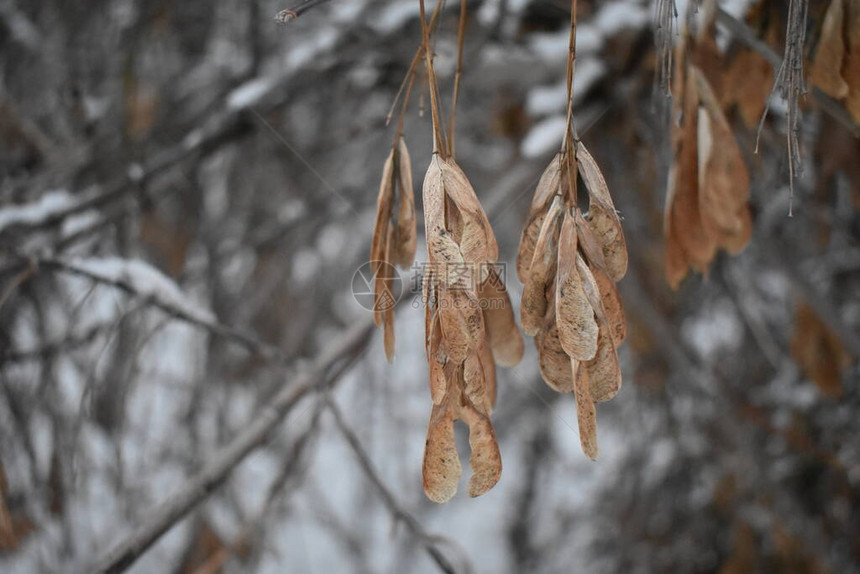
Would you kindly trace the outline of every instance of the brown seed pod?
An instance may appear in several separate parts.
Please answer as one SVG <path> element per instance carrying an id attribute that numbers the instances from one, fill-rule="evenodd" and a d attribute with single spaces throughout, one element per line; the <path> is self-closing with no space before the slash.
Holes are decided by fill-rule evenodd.
<path id="1" fill-rule="evenodd" d="M 555 301 L 556 318 L 561 346 L 570 357 L 583 362 L 593 358 L 597 350 L 598 329 L 594 311 L 589 301 L 583 286 L 583 280 L 577 269 L 577 249 L 576 230 L 572 215 L 566 211 L 559 236 L 558 255 L 558 266 Z"/>
<path id="2" fill-rule="evenodd" d="M 614 281 L 619 281 L 626 273 L 628 258 L 626 244 L 620 220 L 617 214 L 604 178 L 596 162 L 582 142 L 577 142 L 576 157 L 580 173 L 589 194 L 589 221 L 602 245 L 604 259 L 609 276 Z"/>
<path id="3" fill-rule="evenodd" d="M 541 376 L 548 386 L 558 392 L 567 393 L 573 391 L 574 385 L 571 363 L 572 359 L 566 354 L 561 345 L 556 324 L 552 321 L 536 335 L 535 341 L 539 355 L 539 364 Z"/>
<path id="4" fill-rule="evenodd" d="M 519 363 L 523 354 L 523 340 L 515 322 L 512 304 L 501 278 L 497 275 L 491 275 L 488 280 L 479 285 L 478 293 L 483 309 L 485 327 L 493 357 L 498 364 L 507 367 L 512 367 Z"/>
<path id="5" fill-rule="evenodd" d="M 483 494 L 498 481 L 501 470 L 501 460 L 493 429 L 489 419 L 496 397 L 495 353 L 501 361 L 513 364 L 522 356 L 522 340 L 514 322 L 507 293 L 493 281 L 499 278 L 488 272 L 469 278 L 468 272 L 489 267 L 495 260 L 498 250 L 492 230 L 470 184 L 460 168 L 451 160 L 445 160 L 434 154 L 423 184 L 424 207 L 429 269 L 424 281 L 426 350 L 430 374 L 431 396 L 434 406 L 425 449 L 424 474 L 425 493 L 432 501 L 445 502 L 455 494 L 461 470 L 453 440 L 452 422 L 459 418 L 469 424 L 472 474 L 469 490 L 471 497 Z"/>
<path id="6" fill-rule="evenodd" d="M 540 177 L 521 236 L 517 259 L 517 272 L 521 281 L 525 284 L 531 263 L 547 209 L 554 196 L 560 192 L 561 180 L 561 162 L 562 154 L 558 153 L 553 159 Z"/>
<path id="7" fill-rule="evenodd" d="M 526 282 L 524 286 L 521 307 L 521 319 L 522 327 L 525 333 L 534 336 L 540 329 L 547 311 L 546 287 L 551 283 L 555 270 L 557 256 L 555 246 L 558 241 L 560 215 L 562 214 L 561 201 L 557 195 L 551 205 L 543 223 L 533 255 Z"/>
<path id="8" fill-rule="evenodd" d="M 398 202 L 394 263 L 404 269 L 408 269 L 412 264 L 416 250 L 417 238 L 416 220 L 411 162 L 410 156 L 404 139 L 400 137 L 397 144 L 395 161 L 396 181 L 399 187 L 398 194 Z"/>
<path id="9" fill-rule="evenodd" d="M 589 377 L 586 369 L 581 368 L 579 364 L 572 362 L 571 368 L 574 373 L 574 389 L 581 446 L 584 453 L 590 460 L 596 460 L 598 455 L 596 408 L 591 395 Z"/>
<path id="10" fill-rule="evenodd" d="M 470 465 L 472 472 L 469 483 L 469 497 L 475 497 L 479 496 L 490 490 L 498 481 L 501 475 L 502 467 L 500 452 L 492 424 L 487 416 L 480 412 L 471 405 L 467 404 L 461 408 L 461 418 L 469 425 L 469 440 L 471 452 Z"/>
<path id="11" fill-rule="evenodd" d="M 438 503 L 443 503 L 449 500 L 456 494 L 458 482 L 462 473 L 462 469 L 456 447 L 454 437 L 453 423 L 455 419 L 447 404 L 433 406 L 427 433 L 423 463 L 423 481 L 425 494 L 431 500 Z"/>

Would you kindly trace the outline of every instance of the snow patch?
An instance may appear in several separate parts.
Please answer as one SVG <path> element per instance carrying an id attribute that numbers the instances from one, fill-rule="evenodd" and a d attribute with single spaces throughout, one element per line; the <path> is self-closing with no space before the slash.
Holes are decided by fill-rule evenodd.
<path id="1" fill-rule="evenodd" d="M 0 208 L 0 231 L 15 225 L 22 225 L 37 226 L 54 216 L 70 208 L 74 203 L 71 195 L 66 190 L 57 190 L 46 193 L 37 201 L 31 203 Z"/>
<path id="2" fill-rule="evenodd" d="M 638 30 L 644 28 L 650 24 L 650 17 L 646 9 L 640 5 L 630 2 L 615 2 L 604 5 L 597 14 L 595 20 L 595 25 L 601 32 L 607 36 L 614 36 L 625 30 Z"/>
<path id="3" fill-rule="evenodd" d="M 521 145 L 521 153 L 528 158 L 537 158 L 548 154 L 554 149 L 559 147 L 564 136 L 566 128 L 566 118 L 561 115 L 551 117 L 536 124 L 529 132 L 524 139 Z"/>
<path id="4" fill-rule="evenodd" d="M 234 89 L 227 97 L 227 107 L 232 110 L 244 109 L 256 104 L 270 91 L 273 85 L 273 79 L 269 77 L 263 77 L 248 81 Z"/>
<path id="5" fill-rule="evenodd" d="M 81 270 L 107 282 L 121 282 L 127 284 L 141 295 L 152 297 L 161 303 L 179 310 L 197 320 L 206 322 L 214 320 L 213 312 L 201 307 L 184 293 L 175 282 L 153 266 L 141 260 L 133 259 L 129 260 L 118 257 L 108 257 L 106 258 L 76 258 L 68 261 L 70 266 Z"/>

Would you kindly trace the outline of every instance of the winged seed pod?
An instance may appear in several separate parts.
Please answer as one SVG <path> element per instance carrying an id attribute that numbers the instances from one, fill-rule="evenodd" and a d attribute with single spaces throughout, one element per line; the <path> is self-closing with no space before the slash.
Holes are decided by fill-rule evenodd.
<path id="1" fill-rule="evenodd" d="M 667 281 L 672 288 L 677 288 L 690 268 L 704 274 L 719 248 L 734 254 L 742 250 L 751 238 L 752 220 L 748 204 L 749 190 L 749 175 L 740 151 L 727 120 L 704 72 L 692 63 L 699 49 L 685 31 L 679 44 L 676 59 L 678 69 L 675 77 L 672 131 L 673 161 L 668 178 L 666 207 L 664 216 L 665 258 Z"/>
<path id="2" fill-rule="evenodd" d="M 377 204 L 377 211 L 371 246 L 370 261 L 373 280 L 374 300 L 373 308 L 375 325 L 383 327 L 384 346 L 387 360 L 392 362 L 395 344 L 394 323 L 394 300 L 392 292 L 394 264 L 406 270 L 411 266 L 415 254 L 417 233 L 410 157 L 403 137 L 398 137 L 384 164 Z"/>
<path id="3" fill-rule="evenodd" d="M 453 436 L 453 421 L 461 419 L 469 426 L 472 474 L 469 484 L 469 496 L 479 496 L 494 486 L 501 476 L 501 456 L 490 419 L 496 396 L 495 362 L 510 367 L 518 363 L 523 354 L 523 342 L 514 320 L 512 308 L 501 277 L 492 271 L 498 252 L 496 241 L 488 220 L 465 174 L 453 160 L 434 152 L 424 180 L 423 195 L 428 264 L 424 276 L 423 291 L 425 306 L 425 345 L 430 375 L 430 387 L 433 406 L 427 433 L 423 466 L 424 490 L 429 499 L 441 504 L 454 497 L 462 470 Z"/>
<path id="4" fill-rule="evenodd" d="M 524 332 L 535 337 L 541 376 L 550 387 L 559 392 L 573 392 L 575 397 L 582 450 L 589 458 L 596 459 L 598 452 L 596 430 L 596 402 L 610 400 L 621 387 L 621 373 L 616 349 L 627 335 L 624 311 L 614 283 L 626 274 L 628 258 L 623 231 L 605 180 L 595 160 L 580 141 L 566 148 L 576 150 L 571 158 L 564 150 L 554 157 L 539 181 L 521 237 L 517 263 L 518 273 L 524 284 L 521 312 Z M 570 176 L 574 169 L 581 177 L 589 197 L 589 212 L 584 215 L 576 206 L 576 179 Z"/>

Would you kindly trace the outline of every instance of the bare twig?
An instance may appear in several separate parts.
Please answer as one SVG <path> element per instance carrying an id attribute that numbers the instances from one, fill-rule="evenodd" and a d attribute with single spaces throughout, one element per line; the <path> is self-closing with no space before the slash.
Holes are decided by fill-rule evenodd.
<path id="1" fill-rule="evenodd" d="M 288 359 L 280 348 L 264 342 L 253 335 L 210 318 L 199 316 L 154 296 L 140 293 L 134 285 L 125 280 L 105 277 L 68 261 L 59 258 L 47 257 L 27 258 L 40 268 L 51 269 L 84 277 L 97 283 L 114 287 L 144 301 L 148 304 L 177 319 L 243 346 L 249 351 L 261 357 L 279 364 L 284 365 L 288 364 Z"/>
<path id="2" fill-rule="evenodd" d="M 805 92 L 803 77 L 803 49 L 805 41 L 808 0 L 790 0 L 786 33 L 785 54 L 777 73 L 772 93 L 778 89 L 788 106 L 786 139 L 788 149 L 790 194 L 789 201 L 789 217 L 793 213 L 794 178 L 802 169 L 799 141 L 800 119 L 799 99 Z M 756 145 L 756 153 L 758 149 L 758 142 L 769 107 L 769 103 L 765 108 L 759 123 Z"/>
<path id="3" fill-rule="evenodd" d="M 294 382 L 279 392 L 261 412 L 255 414 L 250 424 L 179 490 L 157 507 L 150 516 L 144 519 L 138 529 L 102 556 L 93 572 L 100 574 L 123 572 L 132 564 L 165 533 L 211 493 L 250 452 L 262 445 L 270 433 L 302 398 L 325 385 L 334 386 L 338 380 L 338 372 L 324 377 L 336 363 L 357 357 L 366 346 L 375 327 L 371 316 L 353 327 L 342 337 L 329 346 Z M 509 204 L 512 196 L 519 192 L 527 177 L 532 177 L 536 165 L 525 165 L 506 175 L 492 187 L 498 190 L 487 202 L 487 214 L 491 218 L 504 210 Z"/>
<path id="4" fill-rule="evenodd" d="M 347 425 L 338 407 L 330 398 L 326 396 L 327 405 L 332 414 L 338 428 L 348 442 L 365 474 L 377 491 L 386 506 L 396 520 L 401 520 L 409 530 L 421 543 L 442 571 L 451 574 L 456 571 L 437 547 L 438 536 L 434 536 L 427 533 L 417 519 L 399 505 L 394 496 L 385 485 L 377 473 L 369 456 L 364 449 L 355 433 Z"/>
<path id="5" fill-rule="evenodd" d="M 656 78 L 662 92 L 666 95 L 670 94 L 671 78 L 673 59 L 673 50 L 675 23 L 678 15 L 675 0 L 658 0 L 656 4 L 655 27 L 655 38 L 659 64 L 656 70 Z"/>
<path id="6" fill-rule="evenodd" d="M 346 334 L 327 347 L 293 383 L 284 387 L 261 412 L 257 413 L 242 433 L 236 437 L 192 478 L 144 519 L 130 537 L 124 539 L 98 560 L 91 572 L 98 573 L 116 573 L 125 571 L 132 564 L 159 538 L 224 481 L 233 469 L 266 440 L 275 428 L 301 399 L 327 382 L 326 373 L 336 364 L 344 360 L 356 357 L 364 348 L 374 327 L 372 319 L 368 318 L 348 330 Z"/>
<path id="7" fill-rule="evenodd" d="M 723 26 L 741 42 L 761 55 L 778 71 L 782 65 L 782 57 L 766 43 L 759 39 L 755 32 L 744 23 L 740 21 L 720 7 L 717 11 L 717 23 Z M 816 88 L 811 93 L 813 100 L 820 109 L 847 129 L 856 137 L 860 137 L 860 127 L 855 124 L 843 107 Z"/>
<path id="8" fill-rule="evenodd" d="M 452 159 L 455 155 L 455 132 L 456 110 L 459 94 L 462 71 L 464 48 L 465 31 L 467 15 L 467 7 L 466 0 L 460 0 L 460 8 L 458 32 L 458 51 L 456 71 L 455 76 L 453 90 L 448 138 L 449 145 L 449 149 Z"/>
<path id="9" fill-rule="evenodd" d="M 310 9 L 314 7 L 328 2 L 330 0 L 304 0 L 303 2 L 291 8 L 285 9 L 276 14 L 275 19 L 279 24 L 286 24 L 296 19 Z"/>

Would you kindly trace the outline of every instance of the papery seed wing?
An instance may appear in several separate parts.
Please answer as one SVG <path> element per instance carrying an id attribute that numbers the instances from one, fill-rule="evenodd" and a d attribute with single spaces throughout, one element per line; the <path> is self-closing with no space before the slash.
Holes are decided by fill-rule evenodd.
<path id="1" fill-rule="evenodd" d="M 525 283 L 527 278 L 538 239 L 545 217 L 545 212 L 539 212 L 527 221 L 521 233 L 521 235 L 516 264 L 517 264 L 517 273 L 521 282 Z"/>
<path id="2" fill-rule="evenodd" d="M 547 309 L 546 289 L 552 278 L 556 261 L 556 251 L 553 247 L 558 238 L 558 223 L 562 212 L 560 199 L 556 197 L 551 205 L 543 224 L 532 260 L 526 282 L 524 286 L 521 305 L 521 319 L 523 331 L 527 334 L 532 336 L 539 331 L 543 324 Z"/>
<path id="3" fill-rule="evenodd" d="M 502 366 L 511 367 L 519 363 L 523 354 L 523 340 L 515 321 L 512 305 L 504 284 L 498 274 L 492 274 L 488 280 L 479 286 L 478 295 L 483 310 L 485 327 L 494 359 Z"/>
<path id="4" fill-rule="evenodd" d="M 849 94 L 850 88 L 842 74 L 843 66 L 847 44 L 843 39 L 845 12 L 848 3 L 841 0 L 832 0 L 825 14 L 815 57 L 812 67 L 810 78 L 812 84 L 831 97 L 838 100 L 844 98 Z"/>
<path id="5" fill-rule="evenodd" d="M 394 279 L 393 274 L 394 271 L 392 267 L 386 265 L 386 270 L 385 277 L 383 281 L 383 287 L 389 298 L 389 302 L 386 307 L 382 312 L 383 316 L 383 329 L 384 349 L 387 361 L 390 363 L 393 361 L 395 349 L 395 332 L 394 328 L 395 310 L 395 304 L 393 290 Z M 395 232 L 393 228 L 389 227 L 385 253 L 386 261 L 390 261 L 391 253 L 394 248 L 393 244 Z"/>
<path id="6" fill-rule="evenodd" d="M 432 317 L 431 322 L 428 352 L 428 364 L 430 376 L 430 385 L 431 397 L 434 404 L 441 404 L 446 396 L 447 388 L 447 379 L 444 372 L 447 358 L 442 337 L 440 316 L 437 311 Z"/>
<path id="7" fill-rule="evenodd" d="M 578 142 L 576 156 L 580 172 L 589 194 L 589 221 L 602 244 L 605 263 L 610 276 L 615 281 L 620 280 L 626 272 L 628 261 L 627 247 L 620 220 L 616 212 L 603 175 L 595 161 L 582 142 Z"/>
<path id="8" fill-rule="evenodd" d="M 470 350 L 477 350 L 486 338 L 482 313 L 476 295 L 465 289 L 453 289 L 443 286 L 441 290 L 440 313 L 444 343 L 449 357 L 457 363 L 462 363 L 466 358 Z"/>
<path id="9" fill-rule="evenodd" d="M 399 187 L 399 202 L 397 218 L 397 229 L 396 254 L 395 261 L 402 269 L 408 269 L 412 264 L 416 250 L 417 238 L 416 220 L 411 161 L 404 139 L 401 137 L 398 141 L 395 165 Z"/>
<path id="10" fill-rule="evenodd" d="M 552 160 L 541 176 L 536 188 L 521 237 L 517 259 L 517 272 L 521 281 L 525 283 L 526 273 L 531 263 L 535 247 L 547 207 L 554 196 L 559 192 L 561 175 L 561 153 L 558 153 Z"/>
<path id="11" fill-rule="evenodd" d="M 581 367 L 588 375 L 591 397 L 594 401 L 601 402 L 609 400 L 615 396 L 621 387 L 622 381 L 621 372 L 615 344 L 610 332 L 608 323 L 601 323 L 597 351 L 594 359 L 584 362 Z"/>
<path id="12" fill-rule="evenodd" d="M 583 361 L 593 358 L 596 352 L 598 330 L 594 312 L 584 290 L 582 279 L 576 268 L 577 244 L 575 225 L 572 216 L 566 211 L 559 238 L 558 255 L 558 269 L 555 300 L 557 325 L 562 348 L 570 357 Z"/>
<path id="13" fill-rule="evenodd" d="M 392 150 L 385 162 L 377 202 L 377 211 L 371 246 L 370 258 L 374 295 L 374 321 L 377 326 L 382 326 L 383 315 L 379 309 L 383 295 L 383 285 L 384 277 L 379 277 L 385 266 L 380 263 L 386 260 L 389 237 L 390 221 L 394 190 L 394 150 Z"/>
<path id="14" fill-rule="evenodd" d="M 590 266 L 594 269 L 606 271 L 606 264 L 603 255 L 602 244 L 595 234 L 593 228 L 584 218 L 580 210 L 577 208 L 574 214 L 574 218 L 578 245 L 584 254 Z"/>
<path id="15" fill-rule="evenodd" d="M 588 376 L 586 370 L 572 362 L 571 369 L 576 371 L 575 382 L 575 395 L 581 446 L 584 453 L 589 459 L 596 460 L 598 455 L 596 410 L 594 402 L 591 397 Z"/>
<path id="16" fill-rule="evenodd" d="M 423 481 L 425 494 L 432 502 L 443 503 L 451 499 L 456 493 L 458 484 L 462 471 L 454 440 L 453 417 L 446 405 L 434 405 L 431 415 L 431 419 L 428 427 L 423 460 Z"/>
<path id="17" fill-rule="evenodd" d="M 445 192 L 441 168 L 441 160 L 434 153 L 424 179 L 422 190 L 425 225 L 425 233 L 428 238 L 436 236 L 445 229 Z"/>
<path id="18" fill-rule="evenodd" d="M 461 169 L 452 159 L 442 162 L 442 171 L 446 193 L 456 205 L 463 221 L 463 237 L 460 243 L 465 259 L 473 263 L 488 262 L 495 262 L 498 258 L 498 246 L 488 219 L 479 201 L 471 184 Z"/>
<path id="19" fill-rule="evenodd" d="M 470 352 L 463 364 L 463 371 L 464 391 L 466 395 L 471 402 L 482 414 L 488 415 L 492 412 L 492 407 L 486 384 L 485 375 L 485 371 L 481 361 L 480 350 Z"/>
<path id="20" fill-rule="evenodd" d="M 539 356 L 539 364 L 541 376 L 548 386 L 558 392 L 566 393 L 573 391 L 574 383 L 571 371 L 571 360 L 561 346 L 555 322 L 551 322 L 536 335 L 535 341 Z"/>
<path id="21" fill-rule="evenodd" d="M 726 118 L 704 75 L 697 68 L 692 69 L 703 105 L 698 112 L 698 132 L 697 143 L 699 150 L 698 164 L 699 204 L 704 226 L 716 237 L 736 236 L 744 232 L 743 212 L 748 210 L 747 203 L 749 192 L 749 175 L 739 148 Z"/>
<path id="22" fill-rule="evenodd" d="M 460 409 L 460 417 L 469 425 L 469 439 L 471 451 L 470 462 L 472 473 L 469 482 L 469 497 L 475 497 L 479 496 L 490 490 L 498 481 L 501 475 L 502 467 L 500 452 L 494 431 L 489 418 L 467 403 Z"/>
<path id="23" fill-rule="evenodd" d="M 597 283 L 610 332 L 617 348 L 626 338 L 627 334 L 627 325 L 623 305 L 615 285 L 608 277 L 605 273 L 596 270 L 593 275 Z"/>
<path id="24" fill-rule="evenodd" d="M 592 309 L 598 324 L 606 321 L 606 316 L 600 291 L 594 275 L 582 256 L 577 253 L 576 258 L 576 268 L 582 282 L 582 286 L 587 300 Z"/>
<path id="25" fill-rule="evenodd" d="M 496 401 L 497 391 L 497 383 L 494 359 L 492 352 L 488 344 L 484 344 L 481 348 L 480 353 L 480 358 L 482 366 L 484 370 L 484 376 L 486 391 L 490 404 L 490 409 L 488 415 L 491 413 Z"/>

